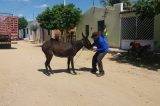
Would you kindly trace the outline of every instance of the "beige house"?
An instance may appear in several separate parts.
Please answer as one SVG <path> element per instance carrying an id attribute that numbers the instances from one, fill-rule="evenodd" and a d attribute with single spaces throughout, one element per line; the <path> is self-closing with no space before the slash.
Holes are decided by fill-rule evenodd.
<path id="1" fill-rule="evenodd" d="M 116 4 L 112 7 L 107 7 L 107 10 L 106 10 L 102 8 L 93 7 L 83 14 L 80 22 L 77 26 L 77 39 L 80 39 L 81 37 L 81 33 L 89 34 L 90 37 L 94 31 L 98 31 L 102 30 L 104 25 L 106 25 L 109 33 L 108 40 L 110 46 L 113 47 L 124 49 L 128 49 L 129 47 L 130 42 L 134 41 L 139 42 L 143 45 L 148 44 L 149 44 L 153 47 L 151 48 L 156 48 L 160 46 L 160 30 L 158 30 L 160 27 L 160 15 L 155 17 L 154 19 L 146 19 L 143 21 L 141 21 L 139 17 L 135 15 L 135 12 L 123 10 L 123 3 L 118 3 L 120 4 Z"/>
<path id="2" fill-rule="evenodd" d="M 44 43 L 42 42 L 46 41 L 50 39 L 52 35 L 52 31 L 49 31 L 40 27 L 39 23 L 36 21 L 30 21 L 26 28 L 25 27 L 26 32 L 25 30 L 26 34 L 26 37 L 23 39 L 30 41 L 36 41 L 38 43 Z M 32 29 L 32 25 L 37 25 L 37 30 L 35 33 Z"/>
<path id="3" fill-rule="evenodd" d="M 34 41 L 38 43 L 42 43 L 48 40 L 52 37 L 52 38 L 59 37 L 59 39 L 64 40 L 62 36 L 61 37 L 61 33 L 60 30 L 55 30 L 57 29 L 53 30 L 48 30 L 41 28 L 38 22 L 36 21 L 33 21 L 29 22 L 29 23 L 25 30 L 27 31 L 25 31 L 26 33 L 26 37 L 24 38 L 25 40 Z M 67 35 L 68 39 L 66 38 L 67 41 L 72 40 L 70 39 L 75 40 L 76 38 L 74 35 L 77 35 L 73 33 L 73 35 L 72 37 L 68 36 Z M 32 29 L 33 24 L 34 25 L 35 25 L 39 26 L 37 27 L 37 31 L 35 33 Z M 68 32 L 71 33 L 76 31 L 76 28 L 72 29 Z"/>
<path id="4" fill-rule="evenodd" d="M 80 22 L 77 26 L 77 39 L 79 39 L 81 38 L 81 34 L 82 32 L 86 34 L 87 34 L 88 32 L 89 36 L 91 36 L 93 32 L 98 31 L 102 31 L 104 27 L 104 25 L 106 25 L 108 30 L 109 30 L 109 34 L 113 37 L 109 37 L 109 39 L 108 41 L 111 47 L 115 47 L 119 48 L 120 46 L 120 12 L 122 9 L 121 5 L 119 3 L 118 5 L 114 5 L 114 7 L 112 8 L 110 7 L 107 11 L 103 8 L 93 7 L 87 11 L 87 12 L 83 14 Z M 106 15 L 103 14 L 107 13 L 106 14 Z M 92 39 L 91 41 L 93 42 Z"/>
<path id="5" fill-rule="evenodd" d="M 76 26 L 77 30 L 76 31 L 77 39 L 81 39 L 82 32 L 87 35 L 88 34 L 90 35 L 88 36 L 92 36 L 91 35 L 94 31 L 98 31 L 98 22 L 100 23 L 104 23 L 104 16 L 103 18 L 105 10 L 106 9 L 96 7 L 92 7 L 92 8 L 87 11 L 87 12 L 83 14 L 79 24 Z M 88 38 L 92 39 L 90 37 Z"/>

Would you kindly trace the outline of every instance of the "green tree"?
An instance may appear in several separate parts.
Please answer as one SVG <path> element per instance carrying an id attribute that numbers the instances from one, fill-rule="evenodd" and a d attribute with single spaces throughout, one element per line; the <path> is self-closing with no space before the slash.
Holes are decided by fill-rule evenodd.
<path id="1" fill-rule="evenodd" d="M 113 6 L 114 4 L 119 3 L 122 1 L 120 0 L 99 0 L 101 4 L 105 7 L 108 5 L 109 5 Z"/>
<path id="2" fill-rule="evenodd" d="M 68 32 L 68 31 L 76 26 L 80 20 L 81 12 L 81 10 L 80 9 L 75 7 L 73 4 L 69 4 L 64 6 L 63 4 L 58 4 L 60 5 L 55 5 L 51 8 L 47 8 L 45 11 L 38 15 L 37 19 L 40 24 L 40 25 L 42 28 L 51 29 L 58 29 L 60 30 L 63 35 L 65 33 L 63 32 Z"/>
<path id="3" fill-rule="evenodd" d="M 23 28 L 27 28 L 26 27 L 28 24 L 27 20 L 23 17 L 20 17 L 18 20 L 18 24 L 19 30 L 23 29 L 23 37 L 25 37 L 25 29 Z"/>
<path id="4" fill-rule="evenodd" d="M 20 17 L 19 20 L 19 29 L 23 29 L 26 28 L 26 27 L 28 24 L 27 20 L 23 17 Z"/>
<path id="5" fill-rule="evenodd" d="M 78 23 L 80 21 L 81 11 L 79 8 L 74 8 L 76 7 L 72 4 L 70 4 L 63 6 L 65 5 L 61 4 L 59 5 L 53 6 L 52 8 L 52 12 L 55 13 L 56 13 L 55 16 L 57 19 L 55 20 L 56 22 L 55 28 L 57 28 L 61 30 L 62 31 L 65 29 L 67 31 L 75 27 Z"/>
<path id="6" fill-rule="evenodd" d="M 145 17 L 153 18 L 154 16 L 159 14 L 160 12 L 160 0 L 138 0 L 137 3 L 132 7 L 136 10 L 137 14 L 141 14 L 140 15 L 143 20 Z"/>
<path id="7" fill-rule="evenodd" d="M 129 0 L 122 0 L 124 8 L 126 9 L 131 7 L 132 5 L 131 1 Z"/>
<path id="8" fill-rule="evenodd" d="M 123 3 L 124 4 L 124 8 L 131 6 L 131 4 L 130 0 L 99 0 L 101 4 L 105 7 L 108 5 L 112 6 L 117 3 Z"/>
<path id="9" fill-rule="evenodd" d="M 51 10 L 50 8 L 46 8 L 42 13 L 37 16 L 37 20 L 40 24 L 41 27 L 45 29 L 50 30 L 54 28 L 55 22 L 54 23 L 55 18 L 54 14 Z"/>

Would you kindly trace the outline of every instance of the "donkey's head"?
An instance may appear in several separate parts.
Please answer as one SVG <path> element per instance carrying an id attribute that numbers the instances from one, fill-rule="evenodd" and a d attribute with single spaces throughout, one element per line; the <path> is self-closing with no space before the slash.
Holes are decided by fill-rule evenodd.
<path id="1" fill-rule="evenodd" d="M 82 32 L 82 38 L 83 36 L 82 40 L 83 42 L 83 46 L 87 48 L 88 49 L 92 48 L 91 47 L 91 44 L 88 38 L 89 35 L 85 36 Z"/>

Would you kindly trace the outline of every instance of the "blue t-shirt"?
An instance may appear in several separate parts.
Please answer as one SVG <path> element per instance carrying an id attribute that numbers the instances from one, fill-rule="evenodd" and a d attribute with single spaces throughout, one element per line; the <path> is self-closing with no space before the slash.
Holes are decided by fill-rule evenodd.
<path id="1" fill-rule="evenodd" d="M 93 45 L 95 45 L 97 48 L 97 52 L 101 53 L 104 52 L 108 52 L 109 50 L 109 46 L 107 42 L 105 41 L 104 37 L 100 36 L 99 36 L 97 40 L 98 41 L 95 41 Z"/>

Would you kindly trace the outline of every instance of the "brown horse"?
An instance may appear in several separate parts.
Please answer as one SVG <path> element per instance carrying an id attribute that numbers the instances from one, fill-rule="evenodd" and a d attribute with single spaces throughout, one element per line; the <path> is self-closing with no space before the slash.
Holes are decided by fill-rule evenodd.
<path id="1" fill-rule="evenodd" d="M 82 35 L 82 39 L 71 43 L 65 43 L 52 38 L 48 41 L 45 42 L 42 46 L 42 50 L 44 53 L 46 57 L 46 60 L 45 65 L 47 72 L 49 67 L 49 70 L 52 70 L 50 66 L 50 62 L 53 56 L 54 55 L 58 57 L 67 58 L 68 58 L 68 71 L 70 74 L 70 64 L 71 62 L 72 69 L 74 74 L 76 74 L 74 67 L 74 57 L 76 54 L 83 46 L 87 48 L 88 49 L 89 49 L 91 48 L 91 44 L 89 40 L 88 41 L 88 36 L 84 36 L 83 32 Z"/>

